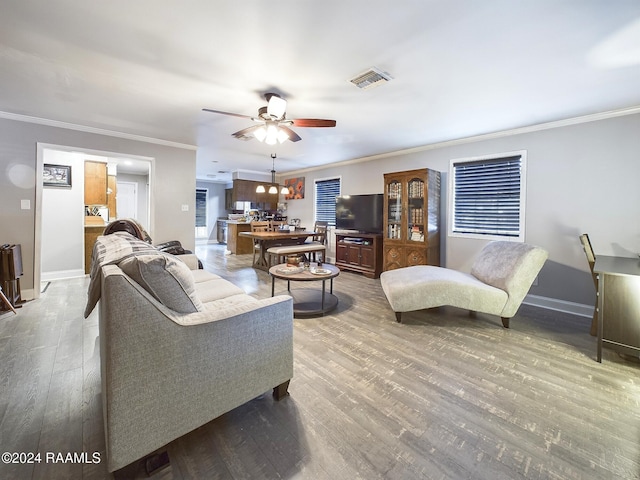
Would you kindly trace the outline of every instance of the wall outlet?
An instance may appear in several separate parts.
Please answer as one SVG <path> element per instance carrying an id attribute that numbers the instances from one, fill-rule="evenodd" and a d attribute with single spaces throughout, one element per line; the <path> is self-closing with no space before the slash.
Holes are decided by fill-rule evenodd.
<path id="1" fill-rule="evenodd" d="M 189 209 L 189 205 L 187 204 L 183 204 L 181 209 L 182 209 L 183 212 L 187 212 Z"/>
<path id="2" fill-rule="evenodd" d="M 26 210 L 30 210 L 31 208 L 31 204 L 29 199 L 22 199 L 21 202 L 21 209 Z"/>

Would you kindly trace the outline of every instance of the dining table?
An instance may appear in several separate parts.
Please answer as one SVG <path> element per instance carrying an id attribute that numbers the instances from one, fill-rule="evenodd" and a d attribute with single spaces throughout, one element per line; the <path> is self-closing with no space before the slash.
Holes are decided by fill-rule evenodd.
<path id="1" fill-rule="evenodd" d="M 256 232 L 238 232 L 239 236 L 251 238 L 257 243 L 259 250 L 258 256 L 254 256 L 253 268 L 269 271 L 270 263 L 267 255 L 267 250 L 273 246 L 302 244 L 306 241 L 308 237 L 315 235 L 316 231 L 300 230 L 291 231 L 287 230 L 274 230 L 276 231 Z"/>

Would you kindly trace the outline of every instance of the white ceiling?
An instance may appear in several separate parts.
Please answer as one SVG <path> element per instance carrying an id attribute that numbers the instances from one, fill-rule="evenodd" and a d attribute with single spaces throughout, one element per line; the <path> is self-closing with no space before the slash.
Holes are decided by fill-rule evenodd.
<path id="1" fill-rule="evenodd" d="M 271 153 L 277 153 L 276 171 L 284 172 L 503 130 L 640 105 L 640 0 L 393 0 L 243 0 L 110 0 L 106 2 L 61 0 L 3 1 L 0 10 L 0 111 L 136 135 L 197 147 L 197 177 L 226 181 L 235 170 L 271 171 Z M 270 147 L 257 141 L 239 141 L 230 134 L 251 125 L 251 120 L 203 112 L 202 107 L 253 116 L 264 103 L 262 93 L 276 90 L 288 100 L 288 118 L 335 118 L 336 128 L 294 128 L 303 141 Z M 347 80 L 375 65 L 395 78 L 380 87 L 360 91 Z"/>

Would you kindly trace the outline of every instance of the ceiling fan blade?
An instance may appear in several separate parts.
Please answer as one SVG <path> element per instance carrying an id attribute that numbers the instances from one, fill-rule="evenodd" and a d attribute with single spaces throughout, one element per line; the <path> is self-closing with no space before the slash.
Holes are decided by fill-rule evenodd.
<path id="1" fill-rule="evenodd" d="M 253 132 L 259 128 L 263 126 L 264 125 L 254 125 L 233 133 L 232 136 L 236 137 L 236 138 L 248 140 L 252 138 L 253 138 Z"/>
<path id="2" fill-rule="evenodd" d="M 285 126 L 281 125 L 277 127 L 285 132 L 286 132 L 289 137 L 289 141 L 296 142 L 301 140 L 301 137 L 295 132 L 291 129 Z"/>
<path id="3" fill-rule="evenodd" d="M 293 125 L 299 127 L 336 127 L 336 120 L 320 119 L 293 119 Z"/>
<path id="4" fill-rule="evenodd" d="M 238 117 L 241 118 L 245 118 L 249 119 L 253 118 L 251 116 L 233 113 L 215 110 L 203 108 L 202 110 L 207 112 L 220 114 Z"/>

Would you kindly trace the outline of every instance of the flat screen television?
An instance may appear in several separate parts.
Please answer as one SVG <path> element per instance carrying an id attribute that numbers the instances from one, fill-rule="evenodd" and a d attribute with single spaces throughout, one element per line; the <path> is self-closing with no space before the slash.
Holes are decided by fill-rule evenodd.
<path id="1" fill-rule="evenodd" d="M 383 194 L 365 194 L 361 195 L 336 196 L 336 229 L 355 230 L 361 233 L 382 233 L 383 229 Z"/>

